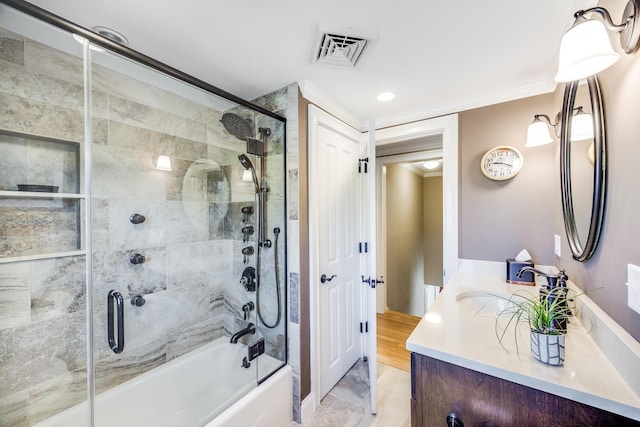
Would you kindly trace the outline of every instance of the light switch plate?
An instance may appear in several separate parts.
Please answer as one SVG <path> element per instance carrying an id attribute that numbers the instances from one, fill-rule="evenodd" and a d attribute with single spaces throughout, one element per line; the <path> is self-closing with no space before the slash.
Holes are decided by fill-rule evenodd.
<path id="1" fill-rule="evenodd" d="M 627 281 L 628 291 L 628 305 L 631 309 L 640 314 L 640 267 L 632 264 L 628 264 L 628 277 Z"/>
<path id="2" fill-rule="evenodd" d="M 561 257 L 561 239 L 559 235 L 554 235 L 554 252 L 557 257 Z"/>

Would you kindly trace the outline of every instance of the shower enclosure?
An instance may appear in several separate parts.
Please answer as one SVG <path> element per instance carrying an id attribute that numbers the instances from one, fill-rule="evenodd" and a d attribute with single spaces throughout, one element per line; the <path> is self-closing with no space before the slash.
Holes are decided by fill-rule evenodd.
<path id="1" fill-rule="evenodd" d="M 18 9 L 0 3 L 0 426 L 37 426 L 71 409 L 82 414 L 83 425 L 112 425 L 108 418 L 119 409 L 101 406 L 101 395 L 219 339 L 242 355 L 208 362 L 211 367 L 252 377 L 251 387 L 228 391 L 225 407 L 286 364 L 286 290 L 281 278 L 286 277 L 285 164 L 285 120 L 276 114 L 236 98 L 127 49 L 99 39 L 68 22 L 14 2 Z M 211 406 L 200 419 L 166 424 L 176 426 L 201 425 L 225 408 Z M 133 407 L 155 399 L 153 395 L 134 395 Z M 228 344 L 233 335 L 238 344 Z"/>

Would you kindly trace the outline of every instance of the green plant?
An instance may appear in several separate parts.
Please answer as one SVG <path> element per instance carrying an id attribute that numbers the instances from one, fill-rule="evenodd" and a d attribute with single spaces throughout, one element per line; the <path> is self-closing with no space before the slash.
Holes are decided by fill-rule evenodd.
<path id="1" fill-rule="evenodd" d="M 552 291 L 535 295 L 527 291 L 515 291 L 507 300 L 507 307 L 498 313 L 495 324 L 496 335 L 502 347 L 507 351 L 503 341 L 510 327 L 513 327 L 516 349 L 519 356 L 518 341 L 518 325 L 525 324 L 530 331 L 550 335 L 561 335 L 567 332 L 562 325 L 566 325 L 568 319 L 572 314 L 568 302 L 584 293 L 569 296 L 567 288 L 557 288 Z M 506 317 L 506 325 L 502 323 Z"/>

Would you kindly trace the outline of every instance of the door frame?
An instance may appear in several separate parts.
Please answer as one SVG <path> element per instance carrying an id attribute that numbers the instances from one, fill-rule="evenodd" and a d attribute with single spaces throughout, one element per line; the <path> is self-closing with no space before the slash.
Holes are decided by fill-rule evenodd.
<path id="1" fill-rule="evenodd" d="M 435 149 L 414 153 L 400 154 L 392 156 L 393 162 L 406 161 L 427 157 L 440 151 L 443 161 L 443 286 L 457 271 L 458 261 L 458 114 L 450 115 L 382 129 L 376 132 L 376 147 L 428 137 L 440 136 L 442 140 L 442 150 Z M 386 242 L 385 214 L 386 202 L 385 196 L 377 197 L 376 210 L 377 217 L 376 226 L 376 233 L 378 242 Z M 386 274 L 386 251 L 385 244 L 377 244 L 376 261 L 378 268 L 378 274 Z M 377 288 L 376 303 L 378 313 L 383 313 L 386 308 L 386 284 Z M 379 195 L 383 188 L 382 168 L 385 164 L 384 159 L 376 159 L 376 191 Z"/>
<path id="2" fill-rule="evenodd" d="M 430 136 L 442 136 L 443 161 L 443 232 L 447 236 L 443 243 L 444 285 L 457 272 L 458 258 L 458 114 L 450 115 L 382 129 L 375 132 L 375 147 Z M 310 398 L 313 412 L 320 405 L 319 364 L 319 336 L 318 331 L 321 326 L 319 316 L 319 299 L 317 283 L 319 275 L 317 248 L 318 237 L 317 222 L 317 207 L 319 202 L 314 191 L 317 184 L 316 173 L 318 166 L 314 161 L 317 148 L 315 130 L 319 122 L 328 118 L 341 123 L 346 134 L 356 131 L 360 132 L 310 103 L 308 112 L 309 182 L 309 243 L 310 329 L 310 363 L 311 393 Z M 381 209 L 380 198 L 376 196 L 376 236 L 380 236 L 379 231 Z M 376 352 L 375 337 L 367 341 L 373 344 L 367 347 L 368 352 Z M 376 264 L 380 263 L 379 252 L 380 245 L 377 245 Z M 380 298 L 381 287 L 377 287 L 376 299 Z M 366 133 L 361 133 L 364 142 L 370 136 Z M 375 328 L 368 333 L 376 333 Z"/>
<path id="3" fill-rule="evenodd" d="M 320 342 L 320 336 L 319 331 L 322 326 L 320 316 L 319 279 L 320 275 L 318 247 L 319 238 L 318 219 L 319 212 L 318 207 L 321 202 L 318 192 L 314 189 L 319 185 L 318 178 L 318 169 L 321 165 L 317 163 L 318 158 L 317 127 L 322 126 L 330 127 L 350 138 L 357 133 L 361 143 L 365 143 L 367 135 L 350 126 L 311 103 L 308 109 L 309 185 L 309 253 L 310 339 L 310 363 L 311 385 L 311 399 L 313 411 L 319 406 L 322 398 L 320 384 L 321 366 L 319 362 L 321 355 L 319 346 Z M 362 286 L 358 300 L 359 307 L 355 308 L 361 313 L 363 298 L 364 286 Z M 360 349 L 361 353 L 365 350 L 361 339 Z"/>

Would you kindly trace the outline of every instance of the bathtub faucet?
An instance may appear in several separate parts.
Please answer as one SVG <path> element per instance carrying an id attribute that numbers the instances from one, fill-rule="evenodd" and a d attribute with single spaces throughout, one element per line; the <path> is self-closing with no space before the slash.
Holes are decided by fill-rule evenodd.
<path id="1" fill-rule="evenodd" d="M 239 331 L 232 335 L 232 336 L 229 342 L 234 344 L 238 342 L 238 339 L 245 335 L 250 334 L 255 334 L 256 330 L 255 326 L 253 323 L 249 323 L 247 327 Z"/>

